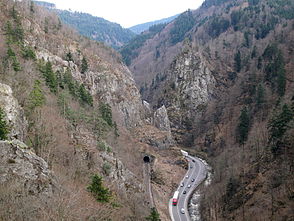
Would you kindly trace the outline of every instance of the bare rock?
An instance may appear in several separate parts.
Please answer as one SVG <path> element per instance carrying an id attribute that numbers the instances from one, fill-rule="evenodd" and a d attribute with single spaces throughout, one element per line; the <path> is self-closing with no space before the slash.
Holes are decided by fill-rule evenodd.
<path id="1" fill-rule="evenodd" d="M 15 183 L 31 194 L 37 194 L 41 193 L 44 194 L 51 195 L 53 190 L 53 177 L 52 173 L 49 169 L 47 162 L 43 158 L 39 157 L 31 150 L 25 144 L 18 140 L 12 141 L 0 141 L 0 185 L 7 183 Z"/>
<path id="2" fill-rule="evenodd" d="M 154 126 L 163 131 L 171 132 L 170 131 L 170 122 L 168 116 L 166 107 L 163 104 L 163 106 L 156 110 L 154 114 Z"/>
<path id="3" fill-rule="evenodd" d="M 8 123 L 11 129 L 10 128 L 10 133 L 8 136 L 13 139 L 25 140 L 24 139 L 27 130 L 27 126 L 28 124 L 26 118 L 25 118 L 23 109 L 20 106 L 17 101 L 13 96 L 11 87 L 5 84 L 0 83 L 0 106 L 4 111 L 6 115 L 6 120 Z"/>

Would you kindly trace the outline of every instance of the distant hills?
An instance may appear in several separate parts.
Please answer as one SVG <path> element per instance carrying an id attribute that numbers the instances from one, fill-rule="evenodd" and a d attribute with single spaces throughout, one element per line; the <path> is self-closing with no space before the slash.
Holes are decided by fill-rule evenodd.
<path id="1" fill-rule="evenodd" d="M 166 18 L 154 21 L 149 22 L 136 25 L 129 28 L 129 29 L 133 31 L 134 33 L 139 34 L 144 31 L 148 30 L 151 26 L 159 24 L 168 23 L 175 19 L 178 15 L 178 14 L 167 18 Z"/>
<path id="2" fill-rule="evenodd" d="M 43 1 L 32 1 L 36 4 L 42 6 L 49 9 L 55 9 L 56 7 L 57 6 L 53 3 L 51 3 Z"/>
<path id="3" fill-rule="evenodd" d="M 122 28 L 119 24 L 111 22 L 99 17 L 96 17 L 86 13 L 77 12 L 73 12 L 65 10 L 56 10 L 57 13 L 62 21 L 67 24 L 78 30 L 80 34 L 81 34 L 95 40 L 103 42 L 112 47 L 116 49 L 120 47 L 131 40 L 136 35 L 132 31 L 128 29 Z"/>
<path id="4" fill-rule="evenodd" d="M 66 10 L 56 9 L 55 4 L 44 1 L 34 1 L 35 4 L 42 6 L 57 13 L 57 14 L 63 23 L 67 24 L 78 31 L 80 34 L 100 42 L 103 42 L 107 45 L 115 49 L 119 49 L 123 50 L 123 56 L 125 61 L 135 57 L 135 54 L 126 55 L 130 47 L 134 49 L 134 48 L 139 47 L 148 39 L 153 36 L 166 24 L 170 22 L 175 19 L 179 15 L 176 15 L 166 18 L 158 20 L 136 25 L 131 27 L 127 29 L 116 23 L 111 22 L 103 18 L 94 16 L 90 14 L 81 12 L 75 12 Z M 147 31 L 144 35 L 136 38 L 137 34 L 138 34 Z"/>
<path id="5" fill-rule="evenodd" d="M 103 42 L 107 45 L 117 49 L 131 40 L 137 34 L 128 29 L 122 28 L 119 24 L 108 21 L 103 18 L 99 17 L 93 16 L 87 13 L 77 12 L 72 12 L 72 11 L 56 9 L 55 5 L 51 3 L 40 1 L 33 1 L 39 5 L 45 7 L 56 12 L 60 18 L 64 23 L 69 25 L 78 31 L 80 34 L 90 38 L 97 41 Z"/>

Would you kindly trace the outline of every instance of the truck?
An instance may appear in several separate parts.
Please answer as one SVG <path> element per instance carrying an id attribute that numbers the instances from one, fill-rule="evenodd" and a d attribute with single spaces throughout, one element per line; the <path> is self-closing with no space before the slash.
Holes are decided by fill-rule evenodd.
<path id="1" fill-rule="evenodd" d="M 173 206 L 176 206 L 178 202 L 179 192 L 180 191 L 175 191 L 175 192 L 173 196 L 172 201 Z"/>

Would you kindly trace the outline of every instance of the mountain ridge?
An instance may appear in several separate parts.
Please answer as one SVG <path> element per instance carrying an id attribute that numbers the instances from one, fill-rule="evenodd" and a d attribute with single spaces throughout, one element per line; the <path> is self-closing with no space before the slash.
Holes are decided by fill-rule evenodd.
<path id="1" fill-rule="evenodd" d="M 161 24 L 168 23 L 175 19 L 179 14 L 165 18 L 157 20 L 144 23 L 135 25 L 128 28 L 129 29 L 133 31 L 134 33 L 139 34 L 142 32 L 143 32 L 149 29 L 149 27 L 152 27 L 150 26 Z"/>
<path id="2" fill-rule="evenodd" d="M 80 12 L 76 12 L 78 11 L 73 12 L 68 10 L 57 9 L 54 4 L 42 1 L 32 1 L 36 4 L 44 7 L 57 13 L 62 22 L 72 27 L 78 31 L 82 35 L 90 38 L 90 39 L 105 43 L 107 45 L 116 49 L 120 48 L 123 45 L 130 41 L 135 35 L 131 30 L 123 28 L 119 24 L 112 22 L 100 17 L 94 16 L 88 13 Z"/>

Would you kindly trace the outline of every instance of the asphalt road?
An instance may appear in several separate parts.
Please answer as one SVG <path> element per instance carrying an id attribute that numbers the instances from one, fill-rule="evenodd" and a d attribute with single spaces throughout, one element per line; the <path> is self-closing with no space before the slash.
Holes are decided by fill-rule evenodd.
<path id="1" fill-rule="evenodd" d="M 170 200 L 169 205 L 169 210 L 172 221 L 189 221 L 190 217 L 188 211 L 188 201 L 190 197 L 190 196 L 198 185 L 206 178 L 206 174 L 207 174 L 206 168 L 202 161 L 199 158 L 188 156 L 186 158 L 189 162 L 189 168 L 185 176 L 179 185 L 178 189 L 179 193 L 178 203 L 176 207 L 172 205 L 172 200 Z M 181 211 L 183 207 L 185 211 L 183 214 Z M 180 186 L 183 182 L 184 186 Z M 188 185 L 192 185 L 189 189 Z M 184 191 L 186 191 L 185 195 Z M 194 179 L 194 181 L 191 180 Z"/>

